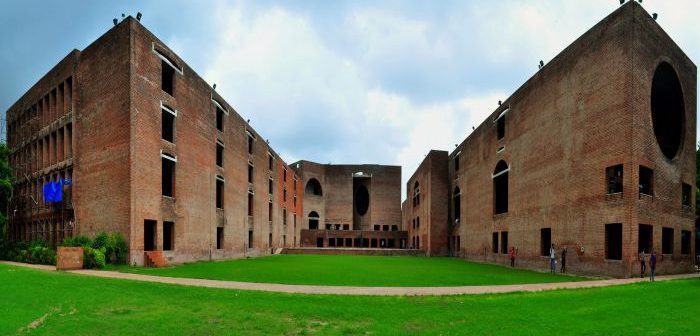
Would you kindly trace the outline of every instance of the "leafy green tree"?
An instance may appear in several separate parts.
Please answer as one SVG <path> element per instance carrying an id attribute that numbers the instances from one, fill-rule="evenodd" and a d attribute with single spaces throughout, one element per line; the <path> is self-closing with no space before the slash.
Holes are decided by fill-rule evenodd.
<path id="1" fill-rule="evenodd" d="M 13 179 L 11 170 L 9 166 L 9 158 L 10 150 L 6 143 L 0 143 L 0 242 L 5 236 L 7 218 L 7 212 L 11 195 L 12 195 L 12 181 Z"/>

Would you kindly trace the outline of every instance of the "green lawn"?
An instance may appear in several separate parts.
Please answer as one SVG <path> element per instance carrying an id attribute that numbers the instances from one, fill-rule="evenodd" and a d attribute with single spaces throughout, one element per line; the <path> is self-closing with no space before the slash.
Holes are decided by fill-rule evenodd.
<path id="1" fill-rule="evenodd" d="M 24 334 L 41 335 L 268 335 L 340 335 L 357 334 L 390 335 L 472 334 L 479 335 L 550 335 L 554 334 L 581 335 L 696 335 L 700 322 L 700 280 L 682 280 L 609 287 L 605 288 L 489 295 L 430 297 L 386 297 L 303 295 L 202 288 L 89 277 L 59 272 L 50 272 L 0 265 L 0 335 Z"/>
<path id="2" fill-rule="evenodd" d="M 373 286 L 402 286 L 407 287 L 434 286 L 487 285 L 538 283 L 586 280 L 579 277 L 556 275 L 512 268 L 496 265 L 468 262 L 455 258 L 360 256 L 283 255 L 213 262 L 200 262 L 159 269 L 149 268 L 119 267 L 119 271 L 162 276 L 197 278 L 254 282 L 292 284 L 324 285 Z"/>

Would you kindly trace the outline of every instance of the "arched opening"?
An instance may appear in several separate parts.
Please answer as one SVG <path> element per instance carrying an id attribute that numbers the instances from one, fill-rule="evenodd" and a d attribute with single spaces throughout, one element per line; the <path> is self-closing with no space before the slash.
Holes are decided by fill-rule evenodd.
<path id="1" fill-rule="evenodd" d="M 317 212 L 313 211 L 311 211 L 308 216 L 308 221 L 310 231 L 311 230 L 317 230 L 320 217 L 319 216 Z"/>
<path id="2" fill-rule="evenodd" d="M 680 82 L 676 73 L 672 66 L 666 62 L 662 62 L 655 71 L 651 88 L 651 110 L 654 133 L 660 148 L 663 154 L 670 159 L 674 158 L 678 152 L 683 139 L 684 117 L 684 101 L 682 89 Z"/>
<path id="3" fill-rule="evenodd" d="M 307 183 L 305 188 L 305 192 L 307 195 L 322 196 L 322 190 L 320 182 L 316 179 L 315 178 L 311 178 Z"/>
<path id="4" fill-rule="evenodd" d="M 494 214 L 508 213 L 508 176 L 509 168 L 505 161 L 500 160 L 497 164 L 492 177 L 493 181 L 494 209 Z"/>
<path id="5" fill-rule="evenodd" d="M 453 193 L 453 213 L 454 223 L 457 224 L 460 222 L 461 210 L 461 193 L 459 187 L 456 187 Z"/>
<path id="6" fill-rule="evenodd" d="M 365 185 L 360 185 L 357 189 L 355 193 L 355 207 L 357 212 L 360 216 L 364 216 L 367 212 L 369 205 L 369 193 Z"/>

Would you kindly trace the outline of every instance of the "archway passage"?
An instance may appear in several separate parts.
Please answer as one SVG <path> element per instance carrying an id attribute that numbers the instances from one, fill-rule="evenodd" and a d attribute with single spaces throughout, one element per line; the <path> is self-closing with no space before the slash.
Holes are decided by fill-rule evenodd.
<path id="1" fill-rule="evenodd" d="M 320 183 L 317 179 L 313 178 L 311 178 L 307 183 L 305 188 L 305 192 L 307 195 L 322 196 L 322 188 Z"/>
<path id="2" fill-rule="evenodd" d="M 662 152 L 668 159 L 673 159 L 677 154 L 683 139 L 684 117 L 685 113 L 683 91 L 678 77 L 672 66 L 666 62 L 662 62 L 655 71 L 652 82 L 651 97 L 651 111 L 654 134 Z"/>
<path id="3" fill-rule="evenodd" d="M 360 216 L 364 216 L 367 212 L 369 205 L 369 193 L 367 189 L 364 185 L 360 185 L 357 189 L 355 193 L 355 207 L 357 212 Z"/>
<path id="4" fill-rule="evenodd" d="M 318 228 L 319 216 L 317 212 L 313 211 L 312 210 L 309 214 L 308 219 L 309 217 L 309 229 L 312 230 L 317 230 Z"/>

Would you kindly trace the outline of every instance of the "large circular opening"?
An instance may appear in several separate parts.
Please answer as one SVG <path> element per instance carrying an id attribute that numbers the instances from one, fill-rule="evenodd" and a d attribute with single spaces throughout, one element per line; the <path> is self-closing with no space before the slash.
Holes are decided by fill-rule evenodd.
<path id="1" fill-rule="evenodd" d="M 684 117 L 684 102 L 681 84 L 675 71 L 670 64 L 663 62 L 657 68 L 653 77 L 651 93 L 651 110 L 653 127 L 655 136 L 662 152 L 668 159 L 673 159 L 677 154 L 683 139 Z"/>
<path id="2" fill-rule="evenodd" d="M 369 194 L 367 189 L 364 185 L 360 185 L 357 189 L 355 193 L 355 205 L 357 213 L 361 216 L 364 216 L 367 212 L 369 205 Z"/>

